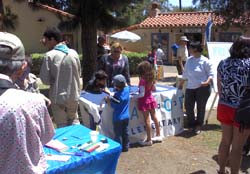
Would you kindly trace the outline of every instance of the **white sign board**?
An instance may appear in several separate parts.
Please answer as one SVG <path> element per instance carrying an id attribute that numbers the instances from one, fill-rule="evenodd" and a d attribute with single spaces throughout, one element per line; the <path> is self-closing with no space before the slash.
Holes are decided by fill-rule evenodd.
<path id="1" fill-rule="evenodd" d="M 217 69 L 218 65 L 220 62 L 222 60 L 229 57 L 230 55 L 229 51 L 231 47 L 232 43 L 233 42 L 207 42 L 208 52 L 209 58 L 211 61 L 213 65 L 214 78 L 213 79 L 213 85 L 215 92 L 218 92 L 217 85 Z"/>

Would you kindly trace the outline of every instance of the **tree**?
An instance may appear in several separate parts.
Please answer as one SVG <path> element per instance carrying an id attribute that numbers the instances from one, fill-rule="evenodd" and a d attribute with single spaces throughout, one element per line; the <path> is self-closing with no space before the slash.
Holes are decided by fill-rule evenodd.
<path id="1" fill-rule="evenodd" d="M 232 25 L 243 28 L 247 25 L 245 24 L 250 24 L 250 20 L 249 15 L 250 17 L 250 10 L 249 12 L 250 6 L 250 0 L 192 0 L 193 4 L 195 4 L 200 3 L 197 5 L 201 6 L 199 8 L 207 10 L 211 10 L 215 12 L 216 16 L 215 15 L 215 20 L 219 20 L 221 23 L 222 27 L 227 28 L 231 25 Z"/>
<path id="2" fill-rule="evenodd" d="M 221 25 L 225 28 L 227 28 L 231 25 L 247 29 L 246 28 L 246 24 L 250 24 L 250 20 L 249 15 L 250 17 L 250 10 L 249 12 L 250 6 L 250 0 L 219 0 L 216 4 L 216 8 L 215 12 L 216 16 L 222 18 L 223 20 L 223 24 Z"/>
<path id="3" fill-rule="evenodd" d="M 58 0 L 34 0 L 35 4 L 36 2 L 45 3 L 49 5 L 53 4 L 59 8 L 69 12 L 75 15 L 75 18 L 71 20 L 65 21 L 59 26 L 65 29 L 69 29 L 73 27 L 80 26 L 82 30 L 81 38 L 82 48 L 82 54 L 83 58 L 82 63 L 82 69 L 83 89 L 86 84 L 91 78 L 95 70 L 96 62 L 96 48 L 97 38 L 96 40 L 97 29 L 102 30 L 107 32 L 108 30 L 117 26 L 125 26 L 123 22 L 128 21 L 126 17 L 122 17 L 119 12 L 127 7 L 128 8 L 134 8 L 133 5 L 131 6 L 132 3 L 136 4 L 143 3 L 144 0 L 87 0 L 62 0 L 64 1 Z"/>

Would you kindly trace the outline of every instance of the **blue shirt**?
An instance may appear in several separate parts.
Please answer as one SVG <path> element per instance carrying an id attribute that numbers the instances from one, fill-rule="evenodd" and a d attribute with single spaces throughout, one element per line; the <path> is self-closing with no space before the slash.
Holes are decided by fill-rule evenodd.
<path id="1" fill-rule="evenodd" d="M 196 58 L 192 56 L 191 56 L 186 62 L 183 74 L 183 79 L 185 79 L 187 80 L 187 84 L 186 88 L 189 89 L 195 89 L 200 87 L 201 86 L 201 82 L 205 82 L 210 76 L 213 77 L 212 64 L 209 60 L 209 59 L 203 56 Z"/>
<path id="2" fill-rule="evenodd" d="M 115 92 L 114 97 L 120 101 L 120 103 L 116 103 L 111 101 L 111 106 L 114 110 L 113 115 L 113 122 L 124 120 L 129 118 L 129 112 L 130 96 L 130 92 L 129 94 L 130 89 L 128 85 L 121 90 Z"/>

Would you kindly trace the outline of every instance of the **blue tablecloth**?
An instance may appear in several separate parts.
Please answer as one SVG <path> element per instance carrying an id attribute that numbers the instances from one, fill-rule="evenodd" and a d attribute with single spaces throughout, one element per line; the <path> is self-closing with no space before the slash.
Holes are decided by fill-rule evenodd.
<path id="1" fill-rule="evenodd" d="M 48 161 L 49 166 L 46 172 L 48 174 L 115 174 L 116 167 L 120 153 L 121 153 L 121 148 L 120 144 L 106 137 L 103 135 L 98 136 L 99 141 L 102 138 L 107 138 L 109 144 L 109 148 L 103 151 L 99 152 L 94 151 L 90 153 L 85 152 L 83 156 L 77 156 L 71 155 L 71 159 L 65 162 L 55 161 Z M 85 143 L 90 140 L 89 132 L 91 130 L 81 125 L 74 125 L 67 127 L 56 129 L 56 133 L 53 139 L 57 139 L 65 144 L 70 147 Z M 50 148 L 44 147 L 45 154 L 60 154 L 60 153 Z M 71 152 L 78 151 L 75 147 L 74 149 L 70 149 L 67 151 Z"/>

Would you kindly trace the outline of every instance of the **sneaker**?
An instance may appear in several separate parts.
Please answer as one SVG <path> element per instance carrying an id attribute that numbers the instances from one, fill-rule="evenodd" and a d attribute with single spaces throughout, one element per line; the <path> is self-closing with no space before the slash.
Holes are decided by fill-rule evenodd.
<path id="1" fill-rule="evenodd" d="M 163 141 L 163 137 L 161 136 L 155 136 L 157 137 L 153 137 L 152 140 L 154 142 L 162 142 Z"/>
<path id="2" fill-rule="evenodd" d="M 194 128 L 193 132 L 197 135 L 199 135 L 201 132 L 201 126 L 198 126 Z"/>
<path id="3" fill-rule="evenodd" d="M 138 143 L 142 146 L 152 146 L 153 144 L 152 140 L 150 141 L 142 141 Z"/>
<path id="4" fill-rule="evenodd" d="M 124 148 L 123 147 L 122 152 L 128 152 L 129 149 L 128 148 Z"/>

